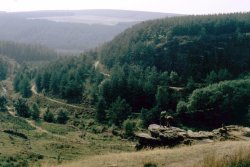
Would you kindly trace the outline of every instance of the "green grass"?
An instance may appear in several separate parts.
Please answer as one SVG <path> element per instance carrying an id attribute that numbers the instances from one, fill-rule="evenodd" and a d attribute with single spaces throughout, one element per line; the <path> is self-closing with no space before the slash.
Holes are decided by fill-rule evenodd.
<path id="1" fill-rule="evenodd" d="M 66 135 L 70 132 L 75 132 L 76 130 L 76 129 L 66 125 L 51 123 L 49 123 L 41 121 L 40 122 L 36 122 L 36 126 L 37 125 L 46 130 L 54 134 L 62 135 Z"/>
<path id="2" fill-rule="evenodd" d="M 26 157 L 22 157 L 19 155 L 15 156 L 5 157 L 0 157 L 0 166 L 3 167 L 28 167 L 28 161 L 24 158 Z"/>
<path id="3" fill-rule="evenodd" d="M 68 125 L 64 125 L 52 123 L 48 123 L 41 120 L 35 123 L 37 126 L 50 133 L 45 133 L 34 128 L 22 118 L 16 118 L 10 115 L 6 112 L 4 113 L 0 112 L 0 162 L 0 166 L 12 167 L 19 166 L 27 167 L 22 163 L 27 163 L 31 166 L 40 166 L 45 163 L 52 164 L 64 163 L 66 161 L 70 161 L 82 159 L 95 155 L 103 155 L 107 153 L 112 153 L 129 152 L 134 150 L 134 142 L 123 140 L 120 137 L 114 136 L 110 133 L 107 127 L 104 128 L 100 125 L 96 124 L 95 120 L 89 118 L 93 118 L 93 111 L 85 111 L 69 108 L 70 116 L 70 120 L 68 121 Z M 43 98 L 33 96 L 29 100 L 29 105 L 33 102 L 37 102 L 41 108 L 41 117 L 47 106 L 49 106 L 53 113 L 60 105 L 56 103 L 53 103 Z M 29 140 L 25 140 L 17 136 L 2 132 L 2 130 L 7 130 L 12 129 L 24 134 L 27 136 Z M 84 138 L 79 137 L 81 133 L 75 128 L 68 126 L 70 124 L 81 127 L 80 123 L 84 123 L 86 130 L 84 131 L 86 134 Z M 11 96 L 16 95 L 11 92 Z M 11 84 L 9 89 L 11 90 Z"/>
<path id="4" fill-rule="evenodd" d="M 26 131 L 30 130 L 34 130 L 34 128 L 27 123 L 24 119 L 20 118 L 16 118 L 12 116 L 6 112 L 0 112 L 0 128 L 3 130 L 9 129 L 26 130 Z"/>
<path id="5" fill-rule="evenodd" d="M 7 113 L 0 113 L 0 126 L 1 130 L 10 129 L 17 129 L 19 133 L 23 133 L 28 136 L 28 140 L 23 139 L 17 136 L 5 133 L 0 130 L 0 162 L 1 162 L 0 166 L 12 167 L 18 166 L 22 166 L 26 167 L 25 164 L 27 163 L 32 166 L 38 166 L 44 163 L 55 164 L 62 162 L 76 160 L 95 155 L 103 155 L 107 153 L 118 153 L 126 151 L 134 151 L 133 143 L 127 140 L 123 140 L 119 137 L 113 136 L 106 130 L 102 133 L 94 133 L 90 130 L 85 131 L 86 135 L 83 139 L 79 137 L 80 133 L 78 130 L 67 125 L 63 125 L 59 124 L 49 123 L 41 121 L 35 124 L 51 133 L 46 134 L 36 130 L 32 127 L 24 120 L 21 118 L 15 118 Z M 91 129 L 91 126 L 97 126 L 92 124 L 89 128 Z"/>

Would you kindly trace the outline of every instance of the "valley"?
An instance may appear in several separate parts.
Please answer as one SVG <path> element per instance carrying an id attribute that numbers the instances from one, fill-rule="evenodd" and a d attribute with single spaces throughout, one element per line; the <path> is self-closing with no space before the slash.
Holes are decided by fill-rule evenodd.
<path id="1" fill-rule="evenodd" d="M 20 43 L 33 44 L 39 44 L 56 50 L 64 54 L 68 54 L 77 55 L 82 52 L 99 46 L 108 41 L 126 29 L 140 22 L 153 19 L 176 16 L 177 14 L 150 12 L 129 11 L 123 10 L 73 10 L 75 11 L 66 10 L 64 11 L 46 11 L 24 12 L 20 12 L 0 13 L 0 39 L 6 41 L 12 41 Z M 18 27 L 18 30 L 15 28 Z"/>
<path id="2" fill-rule="evenodd" d="M 175 16 L 171 14 L 105 10 L 91 10 L 89 11 L 51 11 L 15 13 L 0 13 L 0 19 L 11 17 L 27 24 L 33 22 L 45 23 L 60 28 L 67 35 L 65 26 L 82 29 L 81 24 L 92 27 L 101 26 L 115 34 L 99 31 L 110 37 L 100 41 L 93 37 L 99 33 L 91 32 L 94 42 L 100 42 L 100 46 L 93 44 L 85 47 L 85 42 L 77 40 L 74 36 L 58 38 L 49 37 L 63 42 L 53 41 L 57 46 L 51 44 L 45 39 L 47 47 L 37 44 L 23 44 L 22 38 L 17 37 L 20 41 L 7 42 L 0 32 L 0 166 L 7 167 L 26 167 L 30 166 L 53 167 L 79 166 L 94 167 L 103 166 L 112 167 L 129 166 L 158 167 L 165 166 L 176 167 L 180 166 L 195 167 L 240 167 L 236 165 L 249 165 L 250 149 L 249 139 L 250 128 L 250 69 L 250 13 L 240 13 L 213 15 L 183 16 Z M 68 52 L 60 53 L 57 49 L 74 49 L 74 56 Z M 125 26 L 117 32 L 111 29 L 121 25 Z M 92 22 L 86 22 L 89 18 L 85 12 L 90 13 Z M 2 29 L 12 34 L 11 29 Z M 68 46 L 66 39 L 73 42 Z M 76 36 L 82 39 L 73 28 Z M 84 39 L 91 43 L 91 39 Z M 23 29 L 27 30 L 25 24 Z"/>

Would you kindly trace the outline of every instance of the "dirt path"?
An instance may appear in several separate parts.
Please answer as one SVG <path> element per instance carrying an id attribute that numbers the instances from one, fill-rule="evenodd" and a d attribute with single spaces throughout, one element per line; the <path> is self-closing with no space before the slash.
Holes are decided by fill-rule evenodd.
<path id="1" fill-rule="evenodd" d="M 32 93 L 38 96 L 41 96 L 52 102 L 53 102 L 63 105 L 77 109 L 81 109 L 82 110 L 87 108 L 85 107 L 81 107 L 74 105 L 59 101 L 48 97 L 40 94 L 36 91 L 36 89 L 35 85 L 32 85 L 31 89 Z"/>
<path id="2" fill-rule="evenodd" d="M 185 89 L 182 87 L 175 87 L 171 86 L 168 88 L 176 91 L 181 91 Z"/>
<path id="3" fill-rule="evenodd" d="M 46 130 L 34 124 L 36 123 L 32 120 L 30 120 L 23 118 L 27 123 L 38 131 L 41 132 L 49 134 L 49 133 L 51 133 Z M 7 107 L 7 110 L 10 115 L 17 118 L 21 118 L 20 117 L 16 115 L 14 111 L 12 111 L 13 109 L 9 107 Z"/>
<path id="4" fill-rule="evenodd" d="M 26 119 L 24 118 L 22 118 L 16 115 L 12 108 L 8 107 L 7 106 L 7 110 L 10 115 L 16 118 L 20 118 L 26 121 L 31 127 L 35 128 L 38 132 L 45 133 L 52 136 L 61 138 L 65 138 L 65 136 L 61 136 L 61 135 L 54 134 L 48 131 L 47 130 L 40 127 L 35 124 L 35 121 Z"/>
<path id="5" fill-rule="evenodd" d="M 99 69 L 99 72 L 105 76 L 106 77 L 110 77 L 110 74 L 104 72 L 103 68 L 101 66 L 99 61 L 96 61 L 94 64 L 95 70 Z"/>
<path id="6" fill-rule="evenodd" d="M 7 94 L 7 90 L 6 89 L 2 84 L 1 88 L 2 86 L 3 95 L 6 95 Z"/>
<path id="7" fill-rule="evenodd" d="M 22 118 L 24 120 L 32 127 L 36 129 L 37 131 L 48 134 L 53 135 L 55 135 L 46 130 L 40 127 L 35 124 L 35 121 L 26 119 L 24 118 Z M 19 116 L 17 116 L 13 110 L 14 109 L 7 106 L 7 110 L 10 115 L 17 118 L 21 118 Z M 5 95 L 7 94 L 7 89 L 1 84 L 2 89 Z M 38 93 L 34 90 L 36 89 L 32 89 L 36 92 L 34 93 Z"/>

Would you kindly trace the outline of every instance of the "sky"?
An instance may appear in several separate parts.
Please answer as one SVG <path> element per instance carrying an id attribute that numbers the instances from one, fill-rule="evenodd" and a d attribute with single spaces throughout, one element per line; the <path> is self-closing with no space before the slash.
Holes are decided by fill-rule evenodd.
<path id="1" fill-rule="evenodd" d="M 23 11 L 48 10 L 67 10 L 90 9 L 120 9 L 129 10 L 148 11 L 169 13 L 190 14 L 205 14 L 224 13 L 241 12 L 245 12 L 250 11 L 250 0 L 0 0 L 0 11 L 6 11 L 10 12 Z"/>

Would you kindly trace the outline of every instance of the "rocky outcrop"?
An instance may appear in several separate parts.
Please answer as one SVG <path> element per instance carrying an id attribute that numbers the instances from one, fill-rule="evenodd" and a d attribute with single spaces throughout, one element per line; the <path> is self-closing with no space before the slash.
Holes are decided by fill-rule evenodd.
<path id="1" fill-rule="evenodd" d="M 135 135 L 138 139 L 138 144 L 136 145 L 136 149 L 139 149 L 147 147 L 151 148 L 163 146 L 172 147 L 180 144 L 184 144 L 189 145 L 199 143 L 208 143 L 213 142 L 217 140 L 227 140 L 231 139 L 236 140 L 242 139 L 243 140 L 248 140 L 250 136 L 250 128 L 238 126 L 234 125 L 226 126 L 227 132 L 226 130 L 226 134 L 222 135 L 221 132 L 221 128 L 213 130 L 214 131 L 202 131 L 194 132 L 191 130 L 185 130 L 180 128 L 174 127 L 165 127 L 155 124 L 151 124 L 148 128 L 148 133 L 139 133 Z"/>

